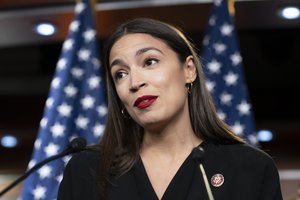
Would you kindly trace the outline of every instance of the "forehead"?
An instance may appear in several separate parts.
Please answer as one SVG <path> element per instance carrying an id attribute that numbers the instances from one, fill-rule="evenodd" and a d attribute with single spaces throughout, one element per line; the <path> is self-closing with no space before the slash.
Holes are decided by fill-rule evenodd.
<path id="1" fill-rule="evenodd" d="M 168 49 L 170 50 L 169 46 L 162 40 L 158 38 L 156 38 L 148 34 L 140 33 L 131 33 L 123 36 L 114 43 L 111 49 L 110 54 L 110 59 L 113 57 L 118 55 L 118 53 L 128 53 L 133 52 L 141 48 L 148 47 L 155 47 L 161 49 Z"/>

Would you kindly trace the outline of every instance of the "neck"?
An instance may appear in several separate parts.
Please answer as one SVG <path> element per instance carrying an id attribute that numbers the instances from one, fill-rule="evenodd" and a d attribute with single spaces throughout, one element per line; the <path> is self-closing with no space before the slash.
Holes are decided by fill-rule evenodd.
<path id="1" fill-rule="evenodd" d="M 171 129 L 173 130 L 164 130 L 163 132 L 157 133 L 158 132 L 154 133 L 145 132 L 142 147 L 145 148 L 158 148 L 162 150 L 165 148 L 169 151 L 173 148 L 181 148 L 185 146 L 197 146 L 201 141 L 194 133 L 191 129 L 175 130 Z"/>
<path id="2" fill-rule="evenodd" d="M 178 155 L 178 152 L 181 152 L 185 154 L 190 153 L 193 148 L 200 144 L 202 140 L 196 136 L 191 126 L 189 118 L 186 118 L 189 120 L 181 120 L 164 127 L 163 129 L 155 130 L 145 130 L 141 150 L 141 154 L 148 152 L 156 154 L 166 154 L 172 157 Z"/>
<path id="3" fill-rule="evenodd" d="M 140 151 L 140 155 L 143 161 L 146 166 L 156 165 L 161 167 L 174 166 L 177 170 L 179 167 L 196 146 L 198 146 L 202 141 L 190 130 L 184 129 L 186 130 L 174 130 L 171 132 L 166 132 L 158 134 L 145 134 L 142 145 Z"/>

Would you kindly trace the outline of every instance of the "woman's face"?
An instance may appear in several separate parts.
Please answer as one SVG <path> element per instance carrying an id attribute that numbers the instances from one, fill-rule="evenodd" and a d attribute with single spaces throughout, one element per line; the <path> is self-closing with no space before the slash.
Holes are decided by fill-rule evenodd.
<path id="1" fill-rule="evenodd" d="M 155 38 L 147 34 L 135 33 L 133 34 L 128 34 L 122 37 L 112 46 L 109 58 L 109 62 L 111 71 L 111 75 L 114 81 L 117 93 L 123 104 L 133 120 L 146 129 L 161 128 L 169 123 L 174 122 L 182 116 L 188 116 L 187 93 L 185 85 L 191 82 L 196 78 L 195 67 L 191 56 L 188 57 L 184 63 L 180 62 L 175 52 L 161 40 Z"/>

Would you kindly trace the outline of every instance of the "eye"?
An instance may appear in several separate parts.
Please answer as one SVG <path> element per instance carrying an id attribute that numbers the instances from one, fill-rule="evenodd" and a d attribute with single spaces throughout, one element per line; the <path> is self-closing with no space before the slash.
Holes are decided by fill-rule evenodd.
<path id="1" fill-rule="evenodd" d="M 153 58 L 148 58 L 150 59 L 146 59 L 145 62 L 145 66 L 150 66 L 155 64 L 159 62 L 158 60 Z"/>
<path id="2" fill-rule="evenodd" d="M 117 71 L 114 75 L 115 80 L 118 80 L 123 78 L 128 74 L 124 71 Z"/>

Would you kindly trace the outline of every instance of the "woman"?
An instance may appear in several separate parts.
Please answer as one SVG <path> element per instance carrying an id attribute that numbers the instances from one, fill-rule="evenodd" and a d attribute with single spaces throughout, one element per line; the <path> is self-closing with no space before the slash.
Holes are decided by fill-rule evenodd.
<path id="1" fill-rule="evenodd" d="M 137 199 L 188 200 L 208 199 L 207 189 L 212 191 L 215 200 L 282 200 L 277 169 L 269 156 L 261 151 L 247 145 L 231 131 L 229 127 L 218 118 L 209 93 L 206 88 L 204 75 L 197 55 L 192 45 L 178 29 L 162 22 L 149 19 L 136 19 L 120 25 L 109 39 L 104 50 L 103 61 L 106 71 L 108 99 L 108 108 L 107 123 L 104 135 L 99 145 L 79 154 L 74 156 L 68 164 L 65 170 L 64 177 L 59 190 L 58 199 L 96 199 L 107 199 L 111 200 L 122 199 L 133 200 Z M 199 147 L 204 148 L 204 156 L 200 155 L 209 183 L 209 188 L 206 187 L 200 170 L 198 161 L 194 160 L 192 151 Z"/>

